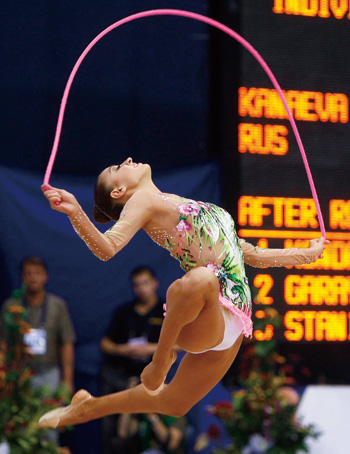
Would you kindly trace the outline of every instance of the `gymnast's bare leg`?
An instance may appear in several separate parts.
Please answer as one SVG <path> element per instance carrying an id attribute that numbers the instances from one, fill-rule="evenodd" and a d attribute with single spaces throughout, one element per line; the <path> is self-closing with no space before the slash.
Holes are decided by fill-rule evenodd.
<path id="1" fill-rule="evenodd" d="M 62 410 L 58 417 L 52 418 L 48 417 L 41 420 L 41 425 L 59 426 L 83 423 L 111 414 L 122 413 L 140 413 L 153 412 L 176 416 L 184 415 L 216 385 L 228 370 L 235 358 L 242 342 L 242 334 L 231 348 L 221 351 L 210 351 L 200 354 L 186 353 L 172 381 L 161 390 L 159 394 L 152 396 L 144 389 L 155 390 L 162 384 L 174 360 L 173 348 L 175 343 L 185 350 L 197 352 L 214 347 L 222 341 L 224 333 L 224 322 L 220 308 L 218 279 L 208 268 L 198 267 L 189 272 L 170 286 L 167 293 L 167 313 L 162 328 L 157 349 L 150 364 L 146 367 L 141 376 L 142 384 L 134 388 L 97 398 L 91 396 L 87 391 L 81 390 L 76 393 L 69 406 Z"/>

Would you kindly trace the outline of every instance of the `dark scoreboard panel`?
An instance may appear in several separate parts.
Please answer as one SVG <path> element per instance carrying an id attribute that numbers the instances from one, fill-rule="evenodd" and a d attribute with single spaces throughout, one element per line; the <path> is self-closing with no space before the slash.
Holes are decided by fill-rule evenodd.
<path id="1" fill-rule="evenodd" d="M 330 242 L 323 259 L 312 265 L 291 268 L 249 269 L 250 282 L 257 288 L 259 305 L 274 306 L 283 316 L 283 329 L 277 334 L 271 330 L 255 334 L 262 339 L 274 335 L 281 344 L 298 345 L 305 351 L 306 345 L 335 346 L 350 349 L 350 135 L 349 112 L 350 84 L 350 16 L 349 1 L 315 0 L 267 0 L 263 2 L 245 0 L 240 2 L 241 33 L 259 52 L 271 68 L 283 90 L 298 126 L 307 154 L 320 202 L 328 238 Z M 285 110 L 270 80 L 255 59 L 248 52 L 242 51 L 237 106 L 238 152 L 240 156 L 241 178 L 237 225 L 240 236 L 263 247 L 305 247 L 310 239 L 320 236 L 320 228 L 301 156 Z"/>

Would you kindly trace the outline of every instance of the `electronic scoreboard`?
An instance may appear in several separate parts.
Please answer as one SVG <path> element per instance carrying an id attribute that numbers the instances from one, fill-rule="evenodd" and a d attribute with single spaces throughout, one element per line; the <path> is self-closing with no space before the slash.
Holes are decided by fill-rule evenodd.
<path id="1" fill-rule="evenodd" d="M 350 0 L 280 0 L 268 1 L 245 0 L 240 2 L 241 13 L 241 35 L 255 47 L 271 68 L 282 88 L 296 122 L 305 147 L 320 203 L 330 244 L 324 253 L 324 258 L 310 265 L 282 268 L 248 269 L 248 276 L 258 293 L 258 304 L 275 307 L 283 317 L 283 328 L 280 333 L 274 333 L 271 327 L 264 332 L 255 332 L 257 339 L 268 339 L 276 335 L 280 343 L 297 345 L 316 344 L 350 345 L 350 136 L 349 113 L 350 81 Z M 239 236 L 261 247 L 306 247 L 310 239 L 321 236 L 315 206 L 300 153 L 283 104 L 265 72 L 250 54 L 245 51 L 241 53 L 240 74 L 237 102 L 238 125 L 237 129 L 241 176 L 237 226 Z M 255 312 L 260 309 L 255 303 Z"/>

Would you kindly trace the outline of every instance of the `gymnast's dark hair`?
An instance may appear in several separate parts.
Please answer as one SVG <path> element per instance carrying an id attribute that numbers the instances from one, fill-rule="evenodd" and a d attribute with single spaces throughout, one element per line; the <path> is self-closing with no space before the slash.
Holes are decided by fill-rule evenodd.
<path id="1" fill-rule="evenodd" d="M 110 185 L 106 185 L 102 180 L 101 176 L 99 176 L 96 183 L 94 191 L 94 200 L 93 217 L 96 222 L 101 223 L 107 223 L 113 221 L 117 221 L 124 206 L 120 201 L 112 198 L 110 194 L 114 188 Z"/>

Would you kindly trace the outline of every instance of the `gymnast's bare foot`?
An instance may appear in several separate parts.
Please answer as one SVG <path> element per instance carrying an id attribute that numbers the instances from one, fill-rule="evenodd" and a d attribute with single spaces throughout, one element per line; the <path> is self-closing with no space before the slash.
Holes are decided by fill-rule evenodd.
<path id="1" fill-rule="evenodd" d="M 83 404 L 93 397 L 91 395 L 87 390 L 79 390 L 73 397 L 70 405 L 63 407 L 58 408 L 53 410 L 46 413 L 41 417 L 39 421 L 39 425 L 49 427 L 55 428 L 59 426 L 70 425 L 86 422 L 89 420 L 86 416 L 86 409 Z"/>

